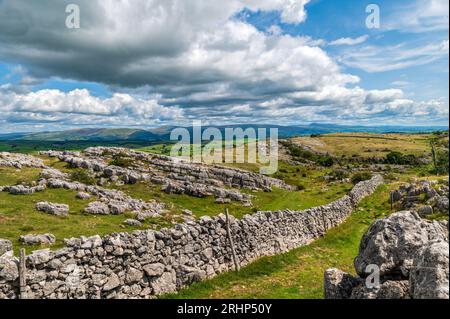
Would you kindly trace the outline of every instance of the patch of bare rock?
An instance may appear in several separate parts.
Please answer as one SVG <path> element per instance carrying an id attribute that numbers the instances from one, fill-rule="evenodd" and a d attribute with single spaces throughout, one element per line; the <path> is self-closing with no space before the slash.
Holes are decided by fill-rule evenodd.
<path id="1" fill-rule="evenodd" d="M 337 269 L 330 269 L 326 271 L 324 276 L 325 298 L 332 299 L 449 299 L 449 259 L 448 222 L 427 221 L 421 218 L 416 212 L 408 211 L 401 211 L 386 218 L 375 221 L 361 240 L 359 254 L 355 259 L 354 264 L 358 278 Z M 379 285 L 374 279 L 379 269 Z"/>
<path id="2" fill-rule="evenodd" d="M 21 185 L 7 186 L 0 186 L 0 192 L 7 192 L 13 195 L 30 195 L 35 193 L 44 191 L 46 189 L 46 185 L 44 184 L 38 184 L 40 185 L 32 186 Z"/>
<path id="3" fill-rule="evenodd" d="M 76 198 L 84 200 L 88 200 L 92 198 L 92 197 L 89 193 L 83 192 L 78 192 L 76 196 Z"/>
<path id="4" fill-rule="evenodd" d="M 36 205 L 36 210 L 47 213 L 52 215 L 64 217 L 68 216 L 69 212 L 69 206 L 65 204 L 52 203 L 48 202 L 38 202 Z"/>
<path id="5" fill-rule="evenodd" d="M 140 181 L 149 182 L 156 185 L 162 185 L 162 190 L 168 193 L 184 194 L 196 197 L 214 196 L 222 204 L 232 200 L 241 202 L 247 206 L 251 206 L 251 195 L 238 191 L 243 188 L 259 191 L 271 191 L 272 187 L 288 189 L 295 189 L 281 180 L 250 172 L 216 165 L 208 165 L 193 163 L 162 155 L 149 154 L 124 148 L 104 147 L 91 147 L 80 153 L 47 151 L 41 154 L 54 157 L 75 167 L 89 170 L 101 178 L 103 184 L 108 183 L 117 183 L 134 184 Z M 108 164 L 117 156 L 128 159 L 130 164 L 126 167 L 120 167 Z"/>
<path id="6" fill-rule="evenodd" d="M 33 156 L 18 153 L 0 152 L 0 167 L 13 167 L 19 169 L 23 167 L 40 168 L 44 168 L 44 164 L 42 160 Z"/>
<path id="7" fill-rule="evenodd" d="M 393 201 L 396 202 L 401 210 L 413 210 L 419 213 L 422 218 L 436 213 L 447 214 L 449 213 L 449 191 L 448 180 L 445 181 L 446 184 L 440 184 L 436 181 L 423 180 L 408 184 L 402 185 L 399 189 L 392 192 L 391 195 Z"/>
<path id="8" fill-rule="evenodd" d="M 4 239 L 0 239 L 0 256 L 1 256 L 7 252 L 12 250 L 13 249 L 12 242 L 8 240 Z"/>
<path id="9" fill-rule="evenodd" d="M 127 219 L 124 221 L 124 225 L 125 224 L 129 226 L 137 227 L 141 227 L 142 225 L 142 224 L 139 220 L 133 219 Z"/>
<path id="10" fill-rule="evenodd" d="M 28 235 L 20 236 L 20 240 L 23 244 L 28 245 L 51 245 L 55 244 L 56 240 L 56 237 L 52 234 L 40 234 L 38 235 L 30 234 Z"/>
<path id="11" fill-rule="evenodd" d="M 88 185 L 78 182 L 70 181 L 68 175 L 56 169 L 51 168 L 47 168 L 42 171 L 38 184 L 44 189 L 48 188 L 57 189 L 64 189 L 77 191 L 76 199 L 89 200 L 96 196 L 96 201 L 89 203 L 85 210 L 86 213 L 96 215 L 118 215 L 127 212 L 133 212 L 143 220 L 148 218 L 161 216 L 164 212 L 164 205 L 155 201 L 146 201 L 139 199 L 134 199 L 123 192 L 118 190 L 105 188 L 95 185 Z M 55 204 L 42 202 L 36 205 L 37 210 L 42 211 L 59 216 L 67 216 L 63 211 L 68 211 L 68 206 L 63 204 Z M 31 194 L 36 190 L 25 188 L 18 186 L 22 194 Z"/>

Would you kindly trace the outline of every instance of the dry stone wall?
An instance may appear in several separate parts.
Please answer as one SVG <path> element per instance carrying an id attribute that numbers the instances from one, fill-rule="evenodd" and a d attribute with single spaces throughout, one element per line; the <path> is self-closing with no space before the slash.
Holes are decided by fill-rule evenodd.
<path id="1" fill-rule="evenodd" d="M 56 251 L 42 250 L 34 252 L 26 258 L 26 277 L 25 298 L 150 298 L 166 293 L 174 292 L 194 282 L 202 280 L 233 269 L 232 255 L 226 232 L 226 220 L 224 214 L 214 217 L 204 217 L 197 221 L 180 224 L 173 228 L 156 231 L 151 230 L 112 234 L 102 238 L 98 236 L 77 238 L 66 240 L 66 247 Z M 361 199 L 372 193 L 383 181 L 380 176 L 375 176 L 371 180 L 358 183 L 349 194 L 330 204 L 298 212 L 287 211 L 269 212 L 259 212 L 253 215 L 248 215 L 240 220 L 230 218 L 231 233 L 235 244 L 236 254 L 241 267 L 260 257 L 278 254 L 307 244 L 325 234 L 327 230 L 338 225 L 350 215 Z M 18 261 L 10 250 L 9 244 L 5 242 L 2 249 L 7 251 L 0 258 L 0 298 L 19 298 Z"/>

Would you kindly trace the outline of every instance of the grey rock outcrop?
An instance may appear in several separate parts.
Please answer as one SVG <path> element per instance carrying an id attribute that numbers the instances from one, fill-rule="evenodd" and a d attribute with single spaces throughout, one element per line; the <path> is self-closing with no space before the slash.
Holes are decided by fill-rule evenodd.
<path id="1" fill-rule="evenodd" d="M 438 241 L 436 242 L 429 242 L 417 252 L 414 258 L 410 278 L 411 294 L 414 299 L 449 299 L 449 244 L 445 241 Z"/>
<path id="2" fill-rule="evenodd" d="M 333 268 L 326 271 L 324 275 L 324 285 L 325 299 L 349 299 L 352 293 L 353 289 L 361 284 L 363 280 L 359 278 L 353 276 L 340 270 Z"/>
<path id="3" fill-rule="evenodd" d="M 68 216 L 69 212 L 69 206 L 65 204 L 52 203 L 48 202 L 38 202 L 36 205 L 36 210 L 47 213 L 52 215 L 64 217 Z"/>
<path id="4" fill-rule="evenodd" d="M 28 234 L 30 235 L 26 235 L 20 236 L 20 241 L 26 245 L 51 245 L 55 244 L 56 240 L 56 237 L 52 234 L 41 234 L 37 235 L 33 234 Z"/>
<path id="5" fill-rule="evenodd" d="M 96 215 L 107 215 L 111 213 L 109 208 L 107 204 L 103 202 L 97 201 L 96 201 L 88 204 L 88 205 L 84 210 L 86 213 Z"/>
<path id="6" fill-rule="evenodd" d="M 225 167 L 192 163 L 175 158 L 161 155 L 150 154 L 122 148 L 91 147 L 81 153 L 57 152 L 51 151 L 41 153 L 46 155 L 56 157 L 74 167 L 90 170 L 102 178 L 107 177 L 111 183 L 134 184 L 140 181 L 149 182 L 162 186 L 163 190 L 168 193 L 183 194 L 196 197 L 212 196 L 229 200 L 241 201 L 246 205 L 251 205 L 251 195 L 239 192 L 240 188 L 263 191 L 271 191 L 272 187 L 276 187 L 292 190 L 296 188 L 280 180 L 251 172 Z M 116 156 L 130 158 L 130 167 L 119 167 L 107 164 Z M 104 179 L 101 185 L 105 185 L 108 181 Z"/>
<path id="7" fill-rule="evenodd" d="M 82 192 L 78 192 L 76 196 L 76 198 L 84 200 L 88 200 L 92 198 L 92 196 L 88 193 Z"/>
<path id="8" fill-rule="evenodd" d="M 10 240 L 2 239 L 0 237 L 0 256 L 1 256 L 7 252 L 11 251 L 13 250 L 13 246 L 11 241 Z"/>
<path id="9" fill-rule="evenodd" d="M 449 214 L 449 198 L 447 197 L 438 195 L 435 201 L 435 207 L 438 212 L 445 213 Z"/>
<path id="10" fill-rule="evenodd" d="M 20 170 L 22 167 L 41 168 L 45 166 L 42 160 L 33 156 L 24 154 L 16 153 L 0 152 L 0 167 L 14 167 Z"/>
<path id="11" fill-rule="evenodd" d="M 410 299 L 409 284 L 407 280 L 392 281 L 388 280 L 383 283 L 377 288 L 368 288 L 364 283 L 354 288 L 350 295 L 350 299 Z"/>
<path id="12" fill-rule="evenodd" d="M 393 214 L 388 217 L 374 222 L 361 240 L 359 254 L 355 259 L 355 268 L 360 277 L 354 278 L 343 272 L 335 269 L 325 271 L 325 297 L 331 299 L 341 298 L 360 299 L 449 299 L 449 260 L 448 223 L 427 221 L 422 219 L 414 212 L 405 211 Z M 380 272 L 371 272 L 371 278 L 365 273 L 368 265 Z M 379 278 L 373 282 L 374 276 Z"/>
<path id="13" fill-rule="evenodd" d="M 387 281 L 383 283 L 377 293 L 377 299 L 410 299 L 409 282 L 406 280 L 401 280 L 397 281 Z"/>
<path id="14" fill-rule="evenodd" d="M 387 218 L 379 220 L 372 224 L 368 231 L 363 237 L 361 241 L 359 253 L 355 260 L 355 269 L 360 276 L 365 277 L 365 270 L 368 265 L 373 264 L 379 266 L 381 275 L 388 274 L 407 277 L 412 266 L 413 261 L 413 257 L 418 250 L 430 240 L 446 240 L 447 232 L 442 225 L 437 222 L 430 222 L 422 219 L 414 212 L 405 211 L 396 213 Z"/>
<path id="15" fill-rule="evenodd" d="M 433 207 L 429 205 L 425 205 L 425 206 L 420 207 L 417 211 L 419 215 L 419 216 L 424 217 L 428 216 L 433 214 Z"/>
<path id="16" fill-rule="evenodd" d="M 43 170 L 42 171 L 40 174 L 41 177 L 45 179 L 61 179 L 65 180 L 69 178 L 68 174 L 62 172 L 57 169 L 51 168 L 47 168 Z"/>
<path id="17" fill-rule="evenodd" d="M 438 213 L 449 214 L 449 198 L 448 185 L 438 185 L 438 181 L 421 180 L 408 184 L 402 185 L 399 189 L 392 192 L 391 197 L 395 202 L 399 201 L 399 206 L 401 210 L 415 210 L 423 217 L 429 216 L 433 213 Z M 433 209 L 431 213 L 430 207 Z"/>
<path id="18" fill-rule="evenodd" d="M 17 279 L 19 275 L 18 266 L 18 259 L 14 256 L 12 251 L 10 251 L 0 256 L 0 286 L 2 283 L 9 282 L 13 282 Z M 11 292 L 7 293 L 6 291 L 7 295 L 12 295 Z M 1 293 L 1 288 L 0 291 Z"/>
<path id="19" fill-rule="evenodd" d="M 127 219 L 124 221 L 124 225 L 125 224 L 129 226 L 137 227 L 141 227 L 142 225 L 142 224 L 139 220 L 131 219 Z"/>
<path id="20" fill-rule="evenodd" d="M 78 191 L 77 198 L 88 200 L 94 196 L 98 198 L 98 200 L 89 204 L 85 209 L 86 213 L 99 215 L 116 214 L 116 215 L 121 214 L 127 211 L 135 211 L 138 213 L 144 213 L 150 216 L 149 212 L 153 212 L 154 215 L 159 216 L 163 214 L 165 210 L 164 204 L 159 203 L 155 201 L 144 201 L 140 199 L 135 199 L 127 195 L 123 192 L 115 189 L 109 189 L 94 185 L 87 185 L 77 182 L 73 182 L 62 179 L 52 178 L 45 181 L 47 186 L 51 188 L 60 188 Z"/>
<path id="21" fill-rule="evenodd" d="M 13 195 L 30 195 L 35 193 L 44 191 L 47 187 L 44 185 L 30 186 L 18 185 L 14 185 L 16 186 L 7 186 L 3 187 L 3 192 L 8 192 Z"/>

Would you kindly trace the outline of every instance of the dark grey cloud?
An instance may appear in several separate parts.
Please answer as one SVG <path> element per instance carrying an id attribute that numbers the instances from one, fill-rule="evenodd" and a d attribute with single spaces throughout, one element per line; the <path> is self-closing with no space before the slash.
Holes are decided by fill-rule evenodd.
<path id="1" fill-rule="evenodd" d="M 306 18 L 305 4 L 310 1 L 298 1 L 294 7 L 291 0 L 238 0 L 216 1 L 190 0 L 42 0 L 2 0 L 0 4 L 0 61 L 23 66 L 22 83 L 0 87 L 0 121 L 21 122 L 72 124 L 83 125 L 87 123 L 118 125 L 147 125 L 200 118 L 219 121 L 231 120 L 293 122 L 297 121 L 340 120 L 395 114 L 402 116 L 419 114 L 416 108 L 418 104 L 404 98 L 401 90 L 368 91 L 355 86 L 360 79 L 344 72 L 310 37 L 293 37 L 276 33 L 263 33 L 247 23 L 231 18 L 243 8 L 266 10 L 279 10 L 285 22 L 300 23 Z M 109 98 L 94 97 L 86 91 L 65 93 L 54 90 L 29 92 L 34 83 L 51 78 L 101 83 L 110 87 L 113 96 Z M 74 3 L 81 8 L 81 28 L 73 30 L 65 28 L 65 6 Z M 426 114 L 442 114 L 444 108 L 441 102 L 427 104 Z"/>

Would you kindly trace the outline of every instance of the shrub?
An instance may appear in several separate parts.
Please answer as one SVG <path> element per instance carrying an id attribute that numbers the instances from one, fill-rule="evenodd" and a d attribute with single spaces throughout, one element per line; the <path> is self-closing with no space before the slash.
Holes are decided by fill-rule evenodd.
<path id="1" fill-rule="evenodd" d="M 385 180 L 390 182 L 397 181 L 399 179 L 394 173 L 390 172 L 386 174 L 385 173 L 384 178 Z"/>
<path id="2" fill-rule="evenodd" d="M 413 155 L 405 155 L 400 152 L 394 151 L 392 151 L 386 155 L 386 159 L 385 162 L 389 164 L 408 165 L 416 165 L 419 163 L 418 162 L 417 158 Z"/>
<path id="3" fill-rule="evenodd" d="M 92 185 L 96 184 L 96 179 L 90 174 L 87 171 L 79 169 L 80 170 L 75 170 L 72 172 L 70 176 L 71 180 L 75 181 L 88 185 Z"/>
<path id="4" fill-rule="evenodd" d="M 127 155 L 120 154 L 116 154 L 118 155 L 114 155 L 112 160 L 108 163 L 111 165 L 121 167 L 128 167 L 132 165 L 132 163 L 131 159 L 124 157 Z"/>
<path id="5" fill-rule="evenodd" d="M 330 167 L 334 165 L 334 159 L 329 156 L 322 156 L 318 161 L 318 163 L 322 166 L 326 167 Z"/>
<path id="6" fill-rule="evenodd" d="M 280 143 L 287 148 L 291 156 L 295 158 L 299 162 L 311 161 L 322 166 L 326 167 L 330 167 L 334 165 L 334 161 L 332 157 L 328 155 L 317 154 L 311 151 L 305 149 L 288 141 L 284 141 Z"/>
<path id="7" fill-rule="evenodd" d="M 436 173 L 439 175 L 448 174 L 449 172 L 449 154 L 448 150 L 446 151 L 437 152 L 436 159 Z"/>
<path id="8" fill-rule="evenodd" d="M 348 177 L 349 176 L 348 172 L 342 169 L 337 169 L 332 172 L 331 175 L 335 180 L 342 180 Z"/>
<path id="9" fill-rule="evenodd" d="M 360 172 L 353 174 L 353 176 L 351 178 L 352 183 L 355 184 L 356 184 L 362 181 L 370 180 L 372 176 L 370 172 Z"/>

